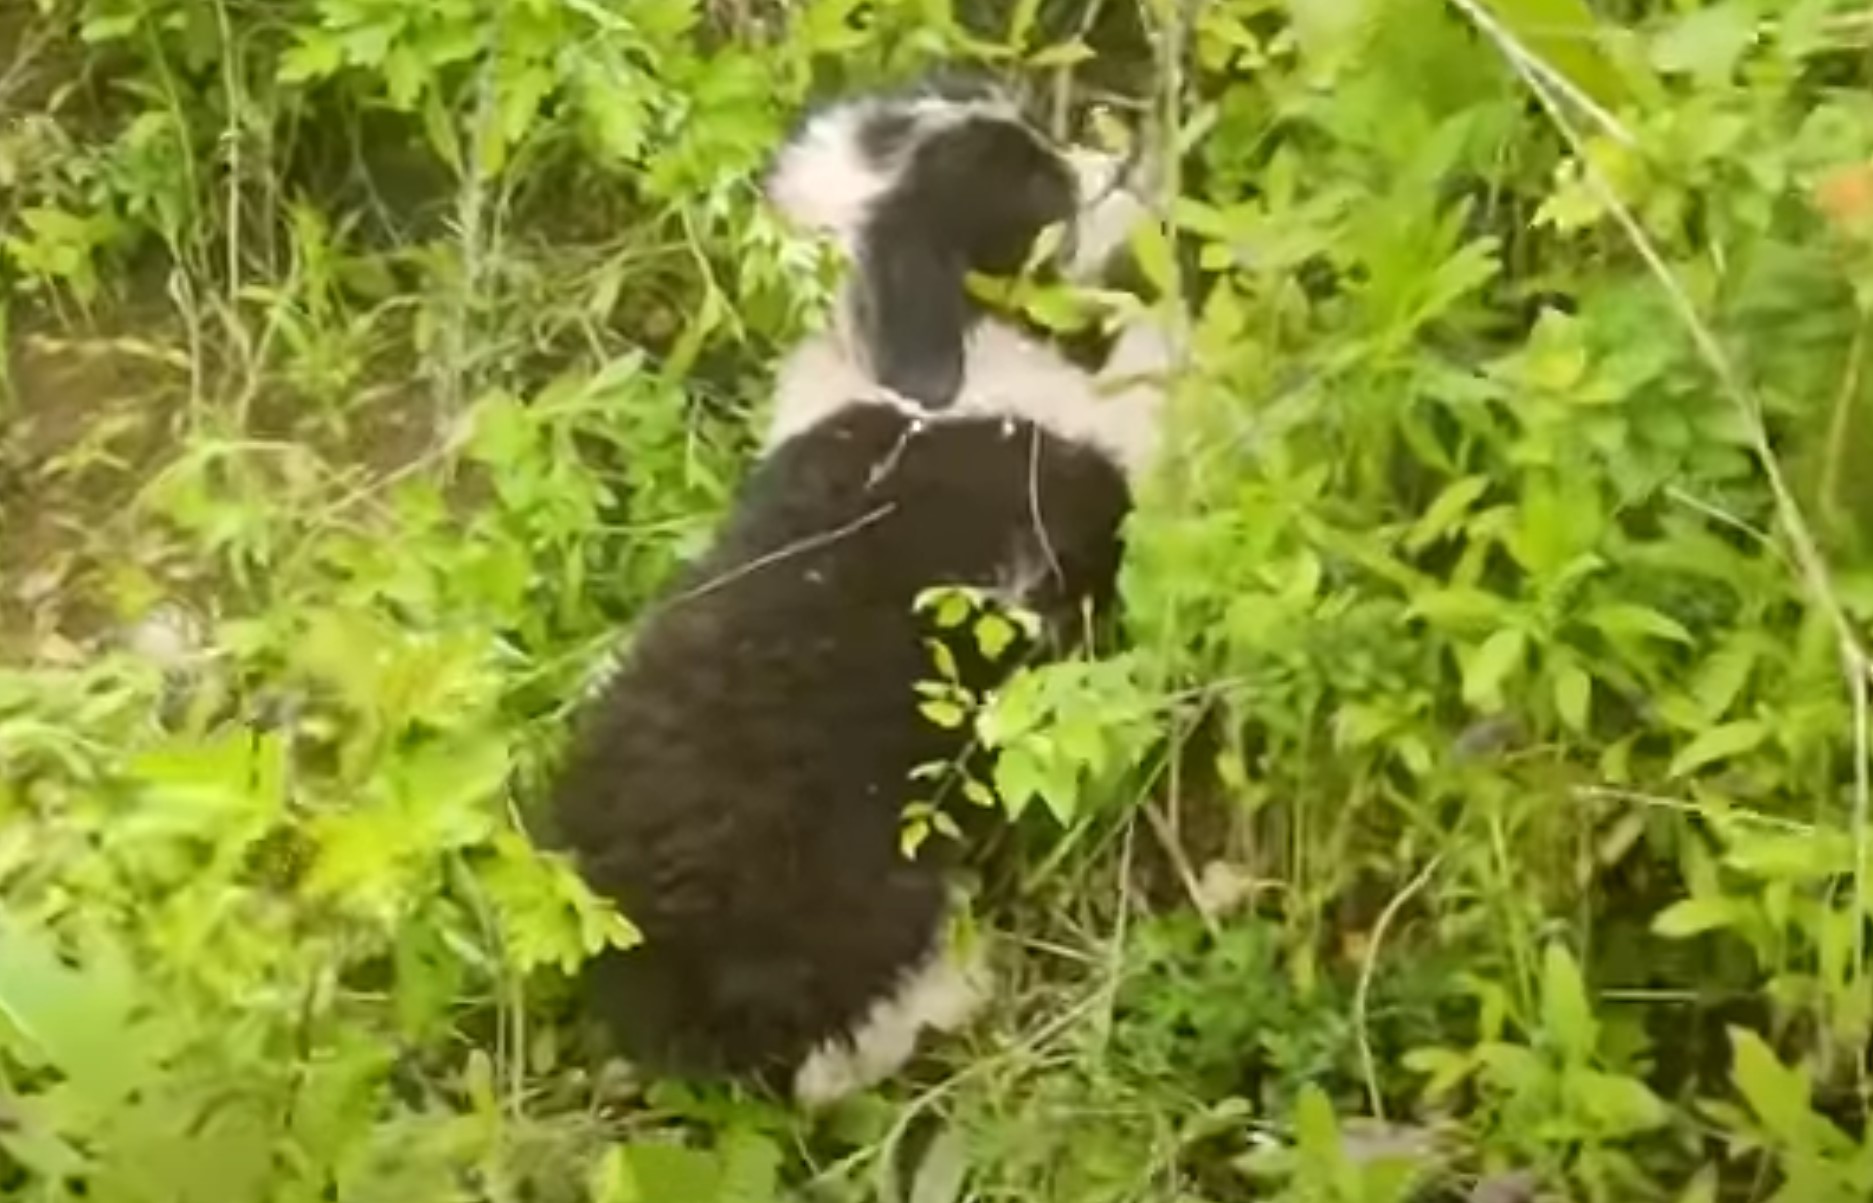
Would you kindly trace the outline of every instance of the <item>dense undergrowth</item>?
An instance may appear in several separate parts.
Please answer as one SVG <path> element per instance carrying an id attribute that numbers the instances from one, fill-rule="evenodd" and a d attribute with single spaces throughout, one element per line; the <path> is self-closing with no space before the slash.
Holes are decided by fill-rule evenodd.
<path id="1" fill-rule="evenodd" d="M 1210 0 L 1206 2 L 859 0 L 0 0 L 0 1131 L 0 1198 L 167 1203 L 341 1199 L 761 1203 L 773 1199 L 1209 1203 L 1245 1200 L 1871 1198 L 1867 634 L 1872 623 L 1873 12 L 1833 0 Z M 527 844 L 526 815 L 575 697 L 658 580 L 707 536 L 743 465 L 775 354 L 822 305 L 831 264 L 777 228 L 756 195 L 763 160 L 807 97 L 965 57 L 993 62 L 1064 120 L 1152 116 L 1185 146 L 1173 211 L 1183 254 L 1147 240 L 1141 265 L 1192 304 L 1170 454 L 1131 525 L 1125 648 L 1021 678 L 978 717 L 998 745 L 1001 801 L 1048 821 L 981 899 L 1007 973 L 995 1017 L 893 1088 L 814 1127 L 759 1099 L 631 1082 L 589 1058 L 563 1001 L 579 960 L 630 931 Z"/>

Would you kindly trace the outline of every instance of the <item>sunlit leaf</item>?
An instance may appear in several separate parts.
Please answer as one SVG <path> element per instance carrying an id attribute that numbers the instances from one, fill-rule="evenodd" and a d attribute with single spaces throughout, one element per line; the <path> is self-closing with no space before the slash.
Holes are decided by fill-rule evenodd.
<path id="1" fill-rule="evenodd" d="M 1768 725 L 1756 720 L 1741 720 L 1710 728 L 1674 755 L 1669 771 L 1672 776 L 1684 776 L 1716 763 L 1748 753 L 1762 744 L 1771 733 Z"/>

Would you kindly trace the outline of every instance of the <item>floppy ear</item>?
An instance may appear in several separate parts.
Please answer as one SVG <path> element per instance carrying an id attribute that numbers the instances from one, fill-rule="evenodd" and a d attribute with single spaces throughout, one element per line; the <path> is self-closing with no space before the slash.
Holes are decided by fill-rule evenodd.
<path id="1" fill-rule="evenodd" d="M 953 404 L 963 384 L 965 342 L 970 315 L 965 289 L 965 264 L 960 256 L 922 237 L 874 233 L 862 251 L 854 317 L 864 354 L 875 380 L 899 394 L 934 410 Z"/>

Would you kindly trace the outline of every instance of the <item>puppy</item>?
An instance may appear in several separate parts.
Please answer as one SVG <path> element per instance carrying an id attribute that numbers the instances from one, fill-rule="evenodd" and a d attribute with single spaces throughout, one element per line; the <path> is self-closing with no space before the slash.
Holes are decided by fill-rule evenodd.
<path id="1" fill-rule="evenodd" d="M 600 957 L 589 976 L 593 1002 L 627 1056 L 652 1072 L 788 1079 L 797 1102 L 818 1107 L 885 1078 L 909 1058 L 923 1029 L 953 1030 L 971 1016 L 988 984 L 981 964 L 947 952 L 945 855 L 934 842 L 912 859 L 899 850 L 912 769 L 967 755 L 969 736 L 921 716 L 914 684 L 933 675 L 914 598 L 926 587 L 951 583 L 1003 591 L 1063 634 L 1113 594 L 1131 477 L 1148 463 L 1155 434 L 1164 343 L 1151 332 L 1126 335 L 1107 369 L 1127 378 L 1107 397 L 1102 382 L 973 304 L 964 277 L 1019 270 L 1045 227 L 1063 225 L 1067 269 L 1094 271 L 1147 210 L 1125 186 L 1123 161 L 1056 149 L 990 88 L 950 80 L 835 105 L 809 116 L 774 161 L 767 194 L 786 219 L 836 240 L 854 262 L 828 330 L 804 342 L 782 367 L 764 450 L 711 549 L 682 575 L 645 620 L 616 675 L 591 702 L 550 800 L 554 828 L 593 890 L 614 900 L 646 937 L 638 948 Z M 990 689 L 1002 669 L 964 655 L 967 683 Z"/>

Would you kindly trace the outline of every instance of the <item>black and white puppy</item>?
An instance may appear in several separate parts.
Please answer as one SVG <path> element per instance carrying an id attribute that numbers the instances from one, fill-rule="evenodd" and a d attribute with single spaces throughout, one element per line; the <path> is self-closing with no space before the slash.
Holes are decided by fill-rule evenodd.
<path id="1" fill-rule="evenodd" d="M 1055 148 L 991 90 L 945 85 L 844 102 L 809 116 L 774 162 L 768 194 L 785 218 L 839 241 L 855 263 L 829 329 L 809 339 L 783 364 L 765 450 L 713 545 L 643 622 L 617 674 L 591 704 L 552 798 L 554 825 L 593 890 L 616 901 L 646 941 L 593 965 L 593 1003 L 628 1056 L 652 1071 L 789 1077 L 797 1101 L 818 1106 L 883 1079 L 910 1057 L 922 1029 L 954 1030 L 974 1012 L 988 984 L 981 962 L 948 951 L 943 854 L 900 852 L 901 816 L 917 766 L 957 761 L 969 751 L 967 732 L 941 729 L 919 713 L 914 684 L 933 675 L 915 595 L 933 584 L 1002 589 L 1064 631 L 1113 593 L 1131 476 L 1147 464 L 1155 435 L 1166 343 L 1143 325 L 1121 339 L 1106 368 L 1115 388 L 975 306 L 964 275 L 1018 270 L 1046 226 L 1065 225 L 1068 268 L 1095 270 L 1148 211 L 1126 188 L 1121 160 Z M 995 666 L 972 660 L 963 669 L 978 689 L 995 684 Z"/>

